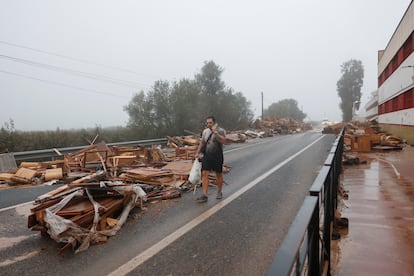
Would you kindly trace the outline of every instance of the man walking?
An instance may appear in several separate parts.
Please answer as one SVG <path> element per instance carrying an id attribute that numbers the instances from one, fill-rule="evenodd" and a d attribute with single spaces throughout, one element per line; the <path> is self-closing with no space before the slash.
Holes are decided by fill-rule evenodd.
<path id="1" fill-rule="evenodd" d="M 223 145 L 226 140 L 225 135 L 226 137 L 225 129 L 219 128 L 214 117 L 209 115 L 206 120 L 207 128 L 203 130 L 203 131 L 200 143 L 195 153 L 195 158 L 202 158 L 202 169 L 201 167 L 202 175 L 202 185 L 203 195 L 202 195 L 196 199 L 199 202 L 207 202 L 208 198 L 208 190 L 209 180 L 208 178 L 210 171 L 214 171 L 216 173 L 217 185 L 217 194 L 216 198 L 221 200 L 222 196 L 223 177 L 222 173 L 223 161 Z M 199 156 L 201 152 L 202 156 Z"/>

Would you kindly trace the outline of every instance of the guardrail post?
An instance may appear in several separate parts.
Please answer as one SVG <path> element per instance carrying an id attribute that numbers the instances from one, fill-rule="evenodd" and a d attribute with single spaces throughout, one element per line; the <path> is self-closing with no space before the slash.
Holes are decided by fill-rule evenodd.
<path id="1" fill-rule="evenodd" d="M 313 214 L 310 222 L 308 228 L 308 237 L 309 243 L 308 254 L 309 270 L 308 275 L 321 275 L 321 264 L 320 253 L 319 226 L 320 222 L 319 213 L 319 200 L 317 200 Z"/>

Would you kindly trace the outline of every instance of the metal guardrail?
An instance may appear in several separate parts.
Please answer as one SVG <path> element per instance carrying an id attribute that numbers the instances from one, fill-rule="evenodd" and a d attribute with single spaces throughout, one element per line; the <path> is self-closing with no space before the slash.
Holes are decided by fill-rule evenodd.
<path id="1" fill-rule="evenodd" d="M 309 191 L 309 196 L 306 197 L 287 234 L 278 250 L 266 275 L 312 275 L 330 275 L 331 247 L 331 242 L 335 221 L 335 211 L 337 207 L 337 198 L 339 178 L 341 171 L 341 166 L 345 128 L 343 128 L 340 134 L 333 144 L 324 165 L 315 179 Z"/>
<path id="2" fill-rule="evenodd" d="M 34 160 L 38 160 L 46 158 L 49 158 L 53 160 L 59 158 L 60 155 L 57 152 L 57 151 L 64 155 L 70 153 L 79 151 L 91 145 L 82 146 L 59 148 L 54 149 L 36 150 L 32 151 L 16 152 L 12 154 L 17 162 Z M 167 144 L 167 138 L 158 138 L 156 139 L 142 140 L 136 141 L 132 141 L 113 143 L 108 143 L 107 146 L 128 146 L 139 145 L 148 146 L 160 144 Z"/>
<path id="3" fill-rule="evenodd" d="M 316 263 L 318 255 L 316 251 L 313 248 L 319 240 L 319 229 L 318 218 L 319 214 L 318 209 L 317 197 L 307 195 L 301 207 L 279 249 L 266 275 L 290 275 L 293 273 L 300 276 L 306 262 Z M 308 257 L 305 252 L 313 253 Z M 310 274 L 311 275 L 318 275 L 320 273 Z"/>

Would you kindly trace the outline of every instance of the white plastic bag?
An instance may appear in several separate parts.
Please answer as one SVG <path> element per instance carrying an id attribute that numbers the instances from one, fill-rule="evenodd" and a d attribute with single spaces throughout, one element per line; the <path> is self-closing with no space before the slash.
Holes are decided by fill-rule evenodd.
<path id="1" fill-rule="evenodd" d="M 198 159 L 195 159 L 189 175 L 189 182 L 193 184 L 194 185 L 200 184 L 201 182 L 201 164 Z"/>

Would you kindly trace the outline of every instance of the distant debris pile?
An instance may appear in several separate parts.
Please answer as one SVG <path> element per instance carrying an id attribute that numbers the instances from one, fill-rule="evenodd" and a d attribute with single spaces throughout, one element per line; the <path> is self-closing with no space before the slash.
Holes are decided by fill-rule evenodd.
<path id="1" fill-rule="evenodd" d="M 297 133 L 305 131 L 312 129 L 311 124 L 306 123 L 290 118 L 276 118 L 268 117 L 263 120 L 257 120 L 251 124 L 251 127 L 255 128 L 256 130 L 260 130 L 264 132 L 263 137 L 270 136 L 276 134 L 290 134 Z"/>
<path id="2" fill-rule="evenodd" d="M 383 151 L 394 150 L 401 150 L 404 145 L 404 141 L 400 138 L 388 133 L 382 132 L 376 126 L 368 125 L 364 125 L 348 123 L 346 126 L 346 133 L 344 139 L 344 143 L 347 150 L 358 152 Z"/>

